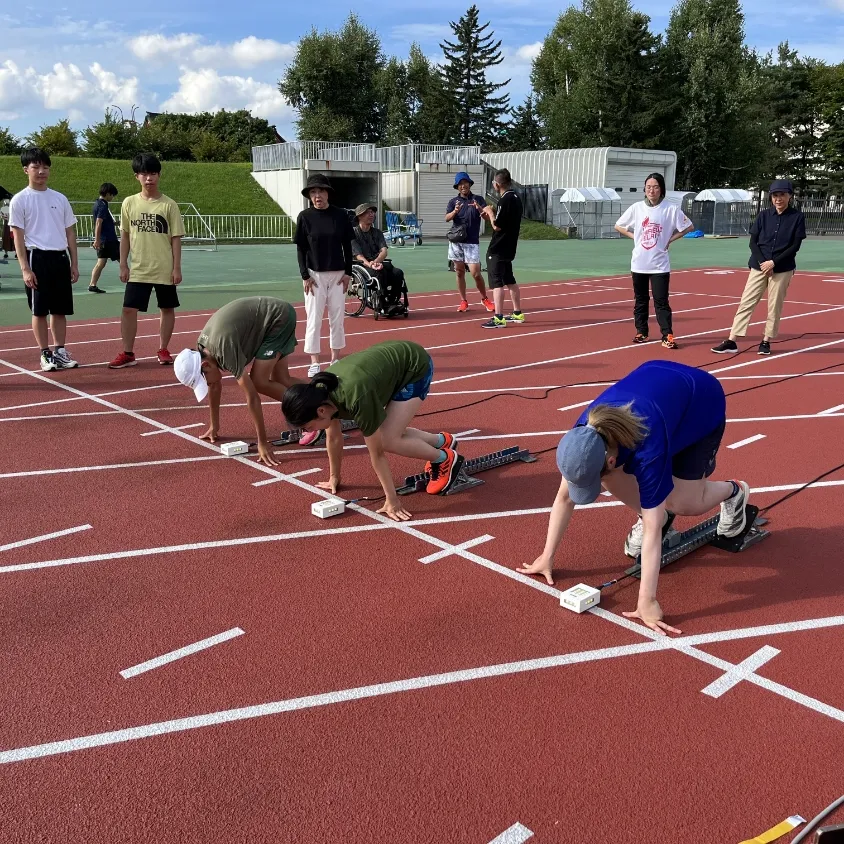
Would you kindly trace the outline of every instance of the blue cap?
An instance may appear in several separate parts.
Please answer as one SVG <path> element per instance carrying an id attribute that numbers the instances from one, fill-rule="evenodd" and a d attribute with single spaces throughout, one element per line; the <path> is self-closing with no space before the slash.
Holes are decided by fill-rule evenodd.
<path id="1" fill-rule="evenodd" d="M 576 505 L 590 504 L 596 500 L 601 490 L 601 473 L 604 467 L 607 453 L 607 446 L 595 428 L 588 426 L 578 426 L 566 433 L 560 442 L 556 454 L 557 465 L 561 473 L 568 483 L 569 496 Z"/>
<path id="2" fill-rule="evenodd" d="M 461 180 L 467 180 L 471 186 L 475 183 L 470 177 L 468 173 L 464 171 L 461 171 L 456 174 L 454 182 L 454 189 L 457 189 L 459 184 Z"/>
<path id="3" fill-rule="evenodd" d="M 792 181 L 785 179 L 781 179 L 777 180 L 774 180 L 770 186 L 769 190 L 769 194 L 773 194 L 775 192 L 786 192 L 793 195 L 794 191 Z"/>

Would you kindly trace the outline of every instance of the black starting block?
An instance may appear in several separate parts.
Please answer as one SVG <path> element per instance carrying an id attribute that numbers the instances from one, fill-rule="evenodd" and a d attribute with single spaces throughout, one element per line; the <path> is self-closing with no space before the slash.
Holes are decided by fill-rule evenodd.
<path id="1" fill-rule="evenodd" d="M 735 553 L 742 551 L 769 536 L 770 532 L 761 528 L 768 522 L 763 518 L 758 518 L 759 507 L 748 505 L 746 509 L 746 526 L 742 533 L 734 537 L 718 536 L 717 531 L 720 516 L 715 516 L 683 532 L 670 531 L 664 540 L 660 570 L 701 547 L 708 545 Z M 639 579 L 641 571 L 641 557 L 639 556 L 633 566 L 626 570 L 625 574 Z"/>
<path id="2" fill-rule="evenodd" d="M 449 495 L 485 483 L 481 479 L 473 476 L 483 471 L 516 462 L 534 463 L 537 458 L 532 455 L 529 450 L 515 446 L 475 458 L 465 460 L 458 473 L 456 480 L 445 494 Z M 403 486 L 397 489 L 398 495 L 406 495 L 425 490 L 430 477 L 425 472 L 406 477 Z"/>
<path id="3" fill-rule="evenodd" d="M 272 441 L 272 446 L 283 446 L 298 443 L 303 432 L 300 428 L 282 432 L 280 439 Z M 344 432 L 358 428 L 358 424 L 353 420 L 341 420 L 341 430 Z M 323 430 L 315 441 L 311 445 L 318 445 L 325 441 L 327 431 Z"/>

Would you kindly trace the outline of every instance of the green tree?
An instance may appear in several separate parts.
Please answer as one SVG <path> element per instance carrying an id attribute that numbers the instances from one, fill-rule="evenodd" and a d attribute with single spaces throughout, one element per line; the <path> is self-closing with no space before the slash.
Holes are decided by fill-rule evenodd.
<path id="1" fill-rule="evenodd" d="M 819 95 L 822 105 L 825 126 L 821 139 L 821 149 L 827 173 L 828 187 L 831 191 L 838 193 L 844 186 L 844 63 L 828 67 L 819 76 Z"/>
<path id="2" fill-rule="evenodd" d="M 454 141 L 463 144 L 478 144 L 488 147 L 495 144 L 504 132 L 504 120 L 509 109 L 509 96 L 495 94 L 510 82 L 492 83 L 487 80 L 487 70 L 503 63 L 500 40 L 495 41 L 493 32 L 487 32 L 490 22 L 480 25 L 478 6 L 472 5 L 457 23 L 449 22 L 456 41 L 446 40 L 440 44 L 445 60 L 439 70 L 444 89 L 451 103 L 450 114 L 443 114 L 453 133 Z"/>
<path id="3" fill-rule="evenodd" d="M 555 26 L 546 38 L 532 69 L 532 81 L 536 97 L 536 112 L 545 125 L 551 147 L 652 145 L 659 111 L 660 76 L 658 58 L 660 39 L 651 33 L 649 17 L 633 9 L 629 0 L 584 0 L 580 7 L 571 6 L 559 17 Z"/>
<path id="4" fill-rule="evenodd" d="M 18 138 L 14 136 L 8 128 L 0 128 L 0 155 L 15 155 L 20 153 L 21 149 L 21 144 Z"/>
<path id="5" fill-rule="evenodd" d="M 114 116 L 111 111 L 106 111 L 103 120 L 88 127 L 82 133 L 85 154 L 90 157 L 110 159 L 130 159 L 140 150 L 139 141 L 139 131 L 137 125 L 130 123 L 125 123 Z"/>
<path id="6" fill-rule="evenodd" d="M 378 35 L 362 25 L 354 14 L 350 14 L 340 31 L 320 33 L 315 29 L 299 41 L 296 54 L 279 85 L 279 91 L 299 113 L 297 121 L 298 136 L 303 139 L 333 141 L 374 142 L 380 140 L 384 117 L 384 107 L 379 98 L 379 81 L 385 62 Z"/>
<path id="7" fill-rule="evenodd" d="M 533 96 L 529 94 L 523 105 L 513 109 L 511 122 L 507 129 L 504 141 L 505 148 L 512 151 L 525 150 L 538 150 L 544 148 L 544 138 L 541 124 L 538 120 L 534 105 Z"/>
<path id="8" fill-rule="evenodd" d="M 191 147 L 191 153 L 194 160 L 201 162 L 225 162 L 237 160 L 237 151 L 231 142 L 224 141 L 215 133 L 205 130 L 199 130 Z"/>
<path id="9" fill-rule="evenodd" d="M 410 48 L 409 55 L 406 65 L 406 79 L 409 116 L 407 126 L 407 138 L 417 143 L 440 144 L 448 144 L 454 141 L 452 130 L 453 103 L 449 99 L 442 79 L 438 71 L 427 58 L 418 44 L 414 43 Z"/>
<path id="10" fill-rule="evenodd" d="M 34 132 L 27 137 L 25 142 L 27 146 L 41 148 L 51 155 L 67 157 L 74 157 L 79 155 L 80 151 L 77 139 L 78 133 L 70 127 L 68 119 L 64 119 L 55 124 L 40 127 L 38 131 Z"/>
<path id="11" fill-rule="evenodd" d="M 182 122 L 161 120 L 157 118 L 147 122 L 140 130 L 138 136 L 140 150 L 147 152 L 152 152 L 162 160 L 175 161 L 194 161 L 192 149 L 199 139 L 200 131 L 188 121 Z"/>
<path id="12" fill-rule="evenodd" d="M 411 94 L 407 85 L 407 67 L 405 63 L 392 56 L 386 63 L 377 80 L 379 101 L 383 104 L 384 118 L 380 143 L 384 145 L 394 145 L 407 143 L 411 114 Z"/>

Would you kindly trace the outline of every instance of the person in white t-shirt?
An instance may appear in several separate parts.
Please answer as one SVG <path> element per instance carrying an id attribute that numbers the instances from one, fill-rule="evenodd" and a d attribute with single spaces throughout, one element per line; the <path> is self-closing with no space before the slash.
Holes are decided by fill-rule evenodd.
<path id="1" fill-rule="evenodd" d="M 635 300 L 634 317 L 636 332 L 633 343 L 648 342 L 649 294 L 653 290 L 654 308 L 662 335 L 662 346 L 675 350 L 677 346 L 673 333 L 672 314 L 669 301 L 670 263 L 668 250 L 671 243 L 693 230 L 694 225 L 678 206 L 665 200 L 666 187 L 663 174 L 653 173 L 647 177 L 645 184 L 645 200 L 629 207 L 616 223 L 615 228 L 619 233 L 634 240 L 631 268 Z"/>
<path id="2" fill-rule="evenodd" d="M 40 365 L 43 371 L 74 368 L 79 365 L 65 349 L 67 317 L 74 312 L 72 287 L 79 277 L 75 224 L 76 220 L 66 196 L 47 187 L 51 164 L 50 156 L 39 148 L 30 148 L 21 153 L 21 162 L 29 182 L 28 186 L 13 196 L 10 205 L 10 226 L 14 233 L 15 249 L 22 273 L 32 317 L 32 328 L 41 353 Z M 47 315 L 54 342 L 54 351 L 49 350 Z"/>

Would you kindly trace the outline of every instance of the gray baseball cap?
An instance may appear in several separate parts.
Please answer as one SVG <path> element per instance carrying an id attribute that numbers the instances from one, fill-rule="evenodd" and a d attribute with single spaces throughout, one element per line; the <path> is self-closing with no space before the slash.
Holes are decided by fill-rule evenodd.
<path id="1" fill-rule="evenodd" d="M 601 490 L 601 473 L 604 467 L 607 453 L 606 444 L 595 428 L 590 426 L 580 426 L 572 429 L 564 435 L 559 444 L 556 454 L 557 465 L 561 473 L 568 483 L 569 495 L 576 505 L 590 504 L 596 500 Z"/>
<path id="2" fill-rule="evenodd" d="M 776 192 L 785 192 L 790 194 L 794 193 L 792 181 L 785 179 L 779 179 L 772 182 L 769 189 L 769 194 Z"/>

